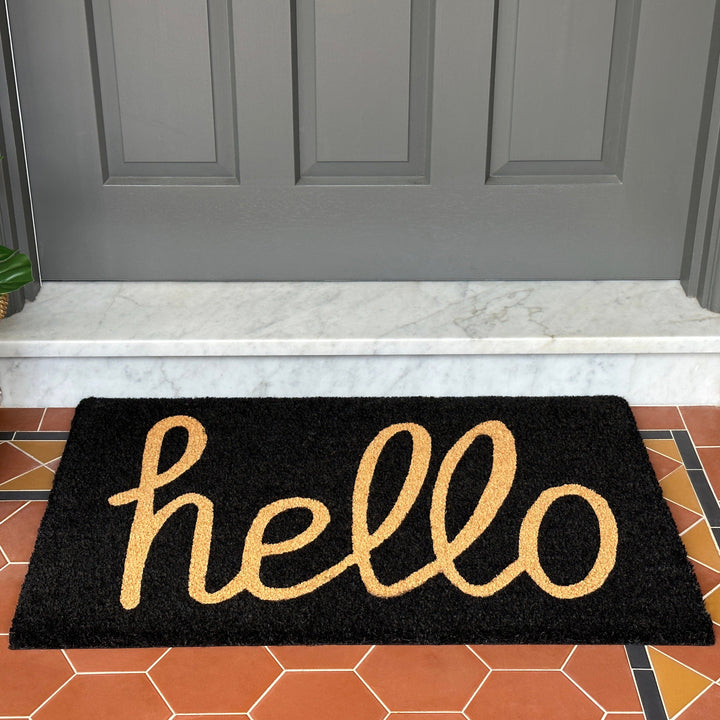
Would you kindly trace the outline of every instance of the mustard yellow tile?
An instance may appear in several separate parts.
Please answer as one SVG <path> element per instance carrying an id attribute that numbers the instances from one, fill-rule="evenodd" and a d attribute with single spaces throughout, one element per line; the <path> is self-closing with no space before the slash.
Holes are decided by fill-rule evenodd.
<path id="1" fill-rule="evenodd" d="M 720 572 L 720 556 L 716 547 L 710 530 L 705 521 L 701 521 L 684 533 L 681 536 L 686 548 L 688 555 L 692 558 L 708 566 L 717 572 Z"/>
<path id="2" fill-rule="evenodd" d="M 672 472 L 660 481 L 660 485 L 664 497 L 677 503 L 688 509 L 702 515 L 702 510 L 696 496 L 689 477 L 685 468 L 681 466 Z"/>
<path id="3" fill-rule="evenodd" d="M 12 444 L 35 458 L 42 463 L 46 463 L 60 457 L 65 447 L 65 441 L 39 440 L 34 441 L 14 441 Z"/>
<path id="4" fill-rule="evenodd" d="M 707 609 L 713 621 L 720 624 L 720 587 L 717 588 L 706 597 L 704 601 Z"/>
<path id="5" fill-rule="evenodd" d="M 670 439 L 654 439 L 650 440 L 645 440 L 644 443 L 646 447 L 682 463 L 682 458 L 674 440 Z"/>
<path id="6" fill-rule="evenodd" d="M 11 490 L 51 490 L 54 477 L 54 473 L 45 467 L 41 467 L 30 471 L 5 483 L 0 486 L 0 491 Z"/>
<path id="7" fill-rule="evenodd" d="M 712 684 L 712 681 L 661 653 L 654 648 L 648 647 L 648 654 L 658 682 L 658 686 L 669 718 L 674 716 L 708 687 Z"/>

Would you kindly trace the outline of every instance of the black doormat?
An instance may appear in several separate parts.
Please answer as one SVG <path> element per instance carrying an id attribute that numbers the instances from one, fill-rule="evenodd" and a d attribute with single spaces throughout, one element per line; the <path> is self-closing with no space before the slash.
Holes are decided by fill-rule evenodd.
<path id="1" fill-rule="evenodd" d="M 382 398 L 85 400 L 78 407 L 9 635 L 12 648 L 374 643 L 592 643 L 713 644 L 712 622 L 626 401 L 619 398 Z"/>

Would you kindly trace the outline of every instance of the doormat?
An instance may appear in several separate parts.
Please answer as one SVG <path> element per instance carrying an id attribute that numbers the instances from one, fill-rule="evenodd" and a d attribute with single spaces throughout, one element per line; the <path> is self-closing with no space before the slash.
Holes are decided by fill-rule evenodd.
<path id="1" fill-rule="evenodd" d="M 626 401 L 616 397 L 486 398 L 413 398 L 199 399 L 85 399 L 78 407 L 9 635 L 12 648 L 183 646 L 191 645 L 563 643 L 713 644 L 712 626 L 698 586 Z"/>

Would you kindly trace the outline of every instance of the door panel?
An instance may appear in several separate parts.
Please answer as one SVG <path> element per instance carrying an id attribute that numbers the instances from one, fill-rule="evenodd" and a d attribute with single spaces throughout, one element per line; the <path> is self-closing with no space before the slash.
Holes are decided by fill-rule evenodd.
<path id="1" fill-rule="evenodd" d="M 494 0 L 57 0 L 8 0 L 42 264 L 46 279 L 483 279 L 678 278 L 679 274 L 715 0 Z"/>

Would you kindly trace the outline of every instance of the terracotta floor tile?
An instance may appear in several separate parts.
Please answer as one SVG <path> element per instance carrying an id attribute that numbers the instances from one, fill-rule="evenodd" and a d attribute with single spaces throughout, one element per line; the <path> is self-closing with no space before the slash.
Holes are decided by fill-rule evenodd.
<path id="1" fill-rule="evenodd" d="M 666 502 L 674 520 L 679 533 L 682 533 L 698 521 L 702 516 L 695 512 L 689 510 L 666 498 Z"/>
<path id="2" fill-rule="evenodd" d="M 249 718 L 248 714 L 216 715 L 218 714 L 206 715 L 196 715 L 180 714 L 175 716 L 175 720 L 243 720 Z"/>
<path id="3" fill-rule="evenodd" d="M 388 720 L 465 720 L 465 716 L 460 713 L 392 713 L 388 716 Z"/>
<path id="4" fill-rule="evenodd" d="M 281 672 L 281 668 L 264 648 L 254 647 L 209 647 L 205 648 L 174 648 L 149 672 L 176 713 L 233 713 L 247 712 L 256 701 Z"/>
<path id="5" fill-rule="evenodd" d="M 638 711 L 642 709 L 626 653 L 622 646 L 579 646 L 563 670 L 608 712 L 619 712 Z"/>
<path id="6" fill-rule="evenodd" d="M 570 645 L 480 645 L 471 647 L 491 669 L 513 669 L 517 670 L 532 669 L 560 669 L 568 657 L 574 646 Z"/>
<path id="7" fill-rule="evenodd" d="M 36 431 L 39 427 L 44 412 L 44 408 L 0 408 L 0 432 L 11 431 Z"/>
<path id="8" fill-rule="evenodd" d="M 16 562 L 28 562 L 33 550 L 38 529 L 46 507 L 46 502 L 30 502 L 15 514 L 0 525 L 0 546 L 11 561 Z"/>
<path id="9" fill-rule="evenodd" d="M 704 468 L 709 481 L 715 493 L 716 498 L 720 498 L 720 448 L 699 448 L 697 451 Z"/>
<path id="10" fill-rule="evenodd" d="M 704 595 L 720 585 L 720 573 L 710 569 L 691 559 L 692 566 L 701 588 L 702 593 Z"/>
<path id="11" fill-rule="evenodd" d="M 703 647 L 693 646 L 664 646 L 657 648 L 667 655 L 715 681 L 720 680 L 720 629 L 719 625 L 713 625 L 715 636 L 715 645 Z"/>
<path id="12" fill-rule="evenodd" d="M 3 483 L 22 474 L 27 472 L 41 465 L 38 461 L 30 457 L 8 442 L 2 442 L 0 445 L 0 483 Z"/>
<path id="13" fill-rule="evenodd" d="M 24 501 L 0 501 L 0 523 L 24 504 Z"/>
<path id="14" fill-rule="evenodd" d="M 653 467 L 657 479 L 661 480 L 680 467 L 682 467 L 679 463 L 672 459 L 648 449 L 648 456 Z"/>
<path id="15" fill-rule="evenodd" d="M 372 646 L 279 646 L 270 648 L 273 654 L 283 667 L 287 669 L 353 669 Z"/>
<path id="16" fill-rule="evenodd" d="M 666 456 L 682 464 L 682 458 L 675 442 L 673 439 L 655 439 L 653 440 L 644 440 L 644 443 L 647 448 Z"/>
<path id="17" fill-rule="evenodd" d="M 682 416 L 689 431 L 694 444 L 698 446 L 720 446 L 720 407 L 700 406 L 681 407 Z"/>
<path id="18" fill-rule="evenodd" d="M 35 458 L 42 463 L 46 463 L 60 457 L 65 447 L 65 441 L 42 440 L 34 440 L 32 441 L 13 441 L 13 445 L 28 454 Z"/>
<path id="19" fill-rule="evenodd" d="M 496 717 L 506 720 L 543 720 L 569 718 L 576 720 L 600 720 L 604 715 L 603 711 L 584 694 L 566 677 L 559 671 L 504 671 L 492 673 L 482 686 L 465 711 L 470 720 L 483 720 Z"/>
<path id="20" fill-rule="evenodd" d="M 713 720 L 718 717 L 718 710 L 720 707 L 720 687 L 714 684 L 704 693 L 688 708 L 678 717 L 678 720 Z M 614 718 L 607 720 L 616 720 Z"/>
<path id="21" fill-rule="evenodd" d="M 717 572 L 720 572 L 720 556 L 716 547 L 710 531 L 705 521 L 703 520 L 689 530 L 684 533 L 681 537 L 685 545 L 688 555 L 692 558 L 708 566 Z"/>
<path id="22" fill-rule="evenodd" d="M 66 651 L 67 655 L 77 672 L 110 672 L 145 671 L 162 656 L 166 648 L 124 648 L 122 649 L 74 649 Z"/>
<path id="23" fill-rule="evenodd" d="M 251 713 L 254 720 L 297 720 L 304 718 L 315 720 L 383 720 L 387 712 L 356 675 L 349 671 L 336 671 L 332 672 L 318 671 L 293 671 L 285 673 Z"/>
<path id="24" fill-rule="evenodd" d="M 75 408 L 47 408 L 40 427 L 41 431 L 69 431 L 71 422 L 75 412 Z"/>
<path id="25" fill-rule="evenodd" d="M 62 458 L 58 458 L 58 459 L 52 461 L 48 463 L 47 464 L 47 468 L 51 470 L 54 474 L 56 472 L 59 466 L 61 459 Z"/>
<path id="26" fill-rule="evenodd" d="M 28 565 L 22 564 L 20 565 L 6 565 L 0 572 L 0 633 L 5 634 L 9 633 L 9 629 L 14 615 L 19 595 L 27 570 Z"/>
<path id="27" fill-rule="evenodd" d="M 460 711 L 489 672 L 486 667 L 468 648 L 461 646 L 377 646 L 358 667 L 358 672 L 389 709 L 395 711 Z"/>
<path id="28" fill-rule="evenodd" d="M 716 588 L 713 592 L 704 599 L 706 608 L 715 623 L 720 623 L 720 588 Z"/>
<path id="29" fill-rule="evenodd" d="M 31 714 L 36 708 L 74 674 L 60 650 L 37 650 L 9 651 L 7 636 L 0 636 L 0 716 L 26 716 Z"/>
<path id="30" fill-rule="evenodd" d="M 116 675 L 92 675 L 76 676 L 33 716 L 34 720 L 69 720 L 73 718 L 93 718 L 93 720 L 165 720 L 171 716 L 170 711 L 147 677 L 142 674 L 120 674 Z"/>
<path id="31" fill-rule="evenodd" d="M 659 481 L 664 497 L 677 503 L 699 514 L 702 514 L 702 510 L 686 470 L 683 466 L 679 467 Z"/>
<path id="32" fill-rule="evenodd" d="M 0 491 L 35 490 L 47 490 L 51 489 L 54 481 L 54 471 L 42 466 L 40 466 L 5 483 L 0 486 Z"/>
<path id="33" fill-rule="evenodd" d="M 659 406 L 637 407 L 635 406 L 631 408 L 639 429 L 644 430 L 679 429 L 684 429 L 683 421 L 676 406 Z"/>
<path id="34" fill-rule="evenodd" d="M 654 648 L 648 647 L 648 654 L 657 679 L 659 688 L 668 716 L 671 718 L 709 686 L 711 681 L 674 660 L 664 655 Z"/>

